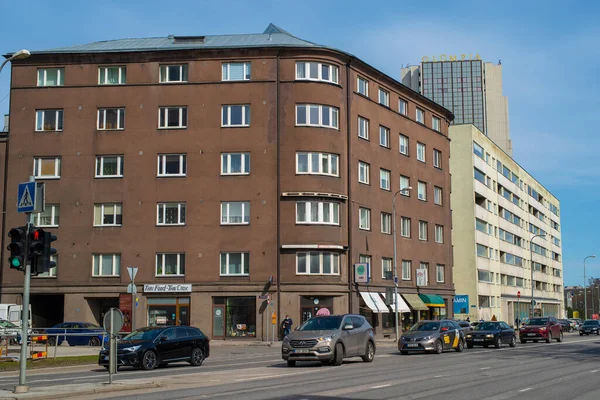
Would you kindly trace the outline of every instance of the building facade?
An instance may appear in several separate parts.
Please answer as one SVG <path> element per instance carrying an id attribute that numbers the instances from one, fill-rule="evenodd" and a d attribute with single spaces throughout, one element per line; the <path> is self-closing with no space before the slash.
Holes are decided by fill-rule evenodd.
<path id="1" fill-rule="evenodd" d="M 451 154 L 450 166 L 453 182 L 451 199 L 453 216 L 454 280 L 456 291 L 455 316 L 489 320 L 493 317 L 510 323 L 529 317 L 533 284 L 534 315 L 548 315 L 561 318 L 564 314 L 562 252 L 560 226 L 560 203 L 555 197 L 486 136 L 471 124 L 450 126 Z"/>
<path id="2" fill-rule="evenodd" d="M 453 114 L 351 55 L 301 40 L 272 25 L 262 34 L 225 36 L 194 36 L 111 41 L 36 52 L 28 59 L 12 62 L 11 125 L 7 204 L 16 204 L 16 185 L 32 174 L 46 185 L 46 212 L 33 216 L 33 222 L 56 233 L 57 268 L 31 280 L 34 327 L 62 321 L 99 321 L 109 307 L 131 308 L 126 266 L 137 266 L 138 307 L 135 325 L 190 324 L 202 328 L 213 338 L 272 338 L 272 316 L 280 322 L 287 313 L 296 325 L 319 312 L 367 314 L 380 334 L 389 333 L 393 319 L 389 307 L 379 309 L 385 288 L 393 285 L 391 212 L 393 195 L 400 187 L 413 186 L 407 196 L 398 195 L 398 266 L 405 320 L 449 315 L 453 297 L 448 126 Z M 23 275 L 8 268 L 3 257 L 2 302 L 16 302 L 22 290 Z M 371 276 L 369 284 L 353 284 L 353 264 L 367 261 Z M 8 206 L 6 230 L 21 224 L 24 217 Z"/>
<path id="3" fill-rule="evenodd" d="M 453 124 L 473 124 L 482 132 L 492 139 L 503 151 L 512 157 L 512 143 L 510 139 L 508 109 L 508 99 L 502 94 L 502 65 L 482 61 L 477 54 L 474 59 L 451 60 L 445 57 L 440 57 L 440 61 L 430 61 L 426 56 L 420 66 L 410 66 L 401 70 L 401 79 L 403 84 L 435 101 L 453 112 L 455 116 Z"/>

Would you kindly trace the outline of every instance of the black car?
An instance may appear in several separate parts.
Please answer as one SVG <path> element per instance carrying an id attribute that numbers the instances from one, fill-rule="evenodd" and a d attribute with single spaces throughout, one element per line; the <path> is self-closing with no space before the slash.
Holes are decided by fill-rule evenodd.
<path id="1" fill-rule="evenodd" d="M 489 345 L 493 345 L 497 348 L 501 347 L 502 344 L 507 344 L 511 347 L 515 347 L 516 343 L 516 337 L 515 330 L 506 323 L 502 321 L 490 321 L 486 322 L 482 322 L 476 326 L 473 332 L 466 334 L 467 347 L 472 348 L 476 345 L 481 345 L 484 347 L 488 347 Z"/>
<path id="2" fill-rule="evenodd" d="M 586 320 L 580 328 L 579 331 L 580 336 L 593 334 L 600 335 L 600 321 L 596 320 Z"/>
<path id="3" fill-rule="evenodd" d="M 162 327 L 147 327 L 139 329 L 122 338 L 117 347 L 117 366 L 131 366 L 147 370 L 151 370 L 158 366 L 165 366 L 169 363 L 186 361 L 195 366 L 199 366 L 209 355 L 209 339 L 198 328 L 187 326 L 164 326 Z M 105 347 L 100 351 L 98 364 L 107 368 L 109 364 L 109 349 Z"/>
<path id="4" fill-rule="evenodd" d="M 571 332 L 572 330 L 571 322 L 566 319 L 559 319 L 557 320 L 561 326 L 562 331 L 565 332 Z"/>
<path id="5" fill-rule="evenodd" d="M 465 334 L 466 334 L 473 331 L 474 327 L 472 326 L 470 322 L 466 321 L 455 321 L 462 329 Z"/>

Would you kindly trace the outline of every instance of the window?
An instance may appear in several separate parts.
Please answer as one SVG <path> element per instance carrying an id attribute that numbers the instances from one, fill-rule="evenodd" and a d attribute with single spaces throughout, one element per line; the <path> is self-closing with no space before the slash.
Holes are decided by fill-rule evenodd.
<path id="1" fill-rule="evenodd" d="M 490 306 L 490 296 L 478 296 L 478 301 L 479 307 L 484 308 L 489 308 Z"/>
<path id="2" fill-rule="evenodd" d="M 382 260 L 382 276 L 383 280 L 392 280 L 393 278 L 392 263 L 392 259 L 383 257 Z"/>
<path id="3" fill-rule="evenodd" d="M 423 110 L 418 108 L 416 108 L 416 121 L 422 124 L 424 124 L 424 114 L 425 114 Z"/>
<path id="4" fill-rule="evenodd" d="M 160 77 L 159 81 L 162 83 L 183 82 L 187 82 L 188 78 L 188 64 L 182 64 L 180 65 L 160 65 Z"/>
<path id="5" fill-rule="evenodd" d="M 61 172 L 61 157 L 34 157 L 34 177 L 41 179 L 56 179 L 60 178 Z"/>
<path id="6" fill-rule="evenodd" d="M 158 173 L 157 176 L 186 176 L 186 154 L 172 154 L 170 155 L 158 155 L 158 165 L 157 169 Z"/>
<path id="7" fill-rule="evenodd" d="M 237 62 L 235 63 L 222 63 L 222 81 L 236 81 L 251 80 L 251 62 Z"/>
<path id="8" fill-rule="evenodd" d="M 424 201 L 426 201 L 427 200 L 426 189 L 427 186 L 425 182 L 419 181 L 418 182 L 418 199 Z"/>
<path id="9" fill-rule="evenodd" d="M 435 239 L 436 243 L 444 243 L 443 226 L 439 225 L 435 225 Z"/>
<path id="10" fill-rule="evenodd" d="M 409 155 L 409 139 L 407 136 L 400 134 L 399 137 L 399 152 L 404 155 Z"/>
<path id="11" fill-rule="evenodd" d="M 390 132 L 389 128 L 380 125 L 379 130 L 379 142 L 380 146 L 387 148 L 390 148 Z"/>
<path id="12" fill-rule="evenodd" d="M 107 85 L 126 84 L 126 67 L 122 66 L 118 66 L 112 67 L 99 67 L 99 75 L 98 85 Z"/>
<path id="13" fill-rule="evenodd" d="M 120 130 L 124 129 L 125 121 L 125 108 L 110 108 L 108 109 L 98 109 L 97 122 L 97 130 Z"/>
<path id="14" fill-rule="evenodd" d="M 92 275 L 95 277 L 110 276 L 116 277 L 120 276 L 120 254 L 93 254 L 93 271 Z"/>
<path id="15" fill-rule="evenodd" d="M 359 228 L 363 230 L 370 230 L 370 216 L 371 210 L 369 209 L 360 207 L 359 210 L 360 217 L 359 224 Z"/>
<path id="16" fill-rule="evenodd" d="M 182 128 L 187 128 L 187 107 L 159 107 L 159 128 L 165 129 Z"/>
<path id="17" fill-rule="evenodd" d="M 233 252 L 229 253 L 220 253 L 220 276 L 245 276 L 249 275 L 249 253 L 245 252 Z"/>
<path id="18" fill-rule="evenodd" d="M 156 253 L 156 277 L 173 276 L 185 276 L 185 253 Z"/>
<path id="19" fill-rule="evenodd" d="M 368 97 L 369 94 L 368 90 L 369 82 L 363 78 L 359 77 L 357 79 L 357 92 L 362 95 Z"/>
<path id="20" fill-rule="evenodd" d="M 31 213 L 30 222 L 39 227 L 59 227 L 60 205 L 56 204 L 46 204 L 44 212 L 32 214 Z"/>
<path id="21" fill-rule="evenodd" d="M 317 275 L 339 275 L 339 255 L 335 253 L 325 252 L 303 252 L 296 254 L 296 275 L 303 275 L 308 274 Z"/>
<path id="22" fill-rule="evenodd" d="M 380 169 L 380 188 L 384 190 L 390 190 L 390 186 L 391 172 L 387 170 L 383 169 Z"/>
<path id="23" fill-rule="evenodd" d="M 474 178 L 482 183 L 487 186 L 487 180 L 485 175 L 483 172 L 476 168 L 474 168 Z"/>
<path id="24" fill-rule="evenodd" d="M 369 120 L 359 116 L 358 119 L 358 136 L 363 139 L 368 140 L 369 140 Z"/>
<path id="25" fill-rule="evenodd" d="M 405 176 L 400 175 L 400 190 L 401 190 L 400 194 L 404 196 L 410 197 L 410 190 L 405 190 L 410 187 L 410 178 Z"/>
<path id="26" fill-rule="evenodd" d="M 432 117 L 432 129 L 438 132 L 440 132 L 441 128 L 440 127 L 440 118 L 433 116 Z"/>
<path id="27" fill-rule="evenodd" d="M 427 286 L 428 284 L 428 277 L 429 279 L 428 269 L 429 265 L 430 264 L 421 262 L 418 269 L 424 271 L 424 279 L 423 286 Z M 418 278 L 418 275 L 417 276 Z"/>
<path id="28" fill-rule="evenodd" d="M 384 88 L 379 88 L 378 94 L 379 94 L 378 98 L 379 104 L 389 107 L 389 92 L 383 89 Z"/>
<path id="29" fill-rule="evenodd" d="M 426 161 L 425 155 L 426 149 L 426 145 L 421 143 L 417 143 L 417 160 L 424 162 Z"/>
<path id="30" fill-rule="evenodd" d="M 442 155 L 441 151 L 434 149 L 433 152 L 433 163 L 434 167 L 439 168 L 437 169 L 442 169 Z"/>
<path id="31" fill-rule="evenodd" d="M 477 230 L 486 234 L 488 234 L 488 226 L 487 222 L 484 221 L 477 218 L 476 219 L 476 230 Z M 502 229 L 501 232 L 503 232 Z"/>
<path id="32" fill-rule="evenodd" d="M 401 217 L 401 236 L 404 237 L 410 238 L 411 236 L 411 219 L 407 217 Z"/>
<path id="33" fill-rule="evenodd" d="M 392 227 L 391 229 L 392 221 L 392 215 L 388 213 L 382 212 L 381 215 L 381 232 L 387 234 L 391 234 L 392 232 Z"/>
<path id="34" fill-rule="evenodd" d="M 246 225 L 250 223 L 250 202 L 221 202 L 221 225 Z"/>
<path id="35" fill-rule="evenodd" d="M 435 186 L 434 187 L 434 203 L 437 205 L 442 205 L 443 203 L 443 193 L 442 188 Z"/>
<path id="36" fill-rule="evenodd" d="M 408 115 L 408 102 L 402 99 L 399 99 L 399 113 L 406 116 Z"/>
<path id="37" fill-rule="evenodd" d="M 359 263 L 365 263 L 368 265 L 367 272 L 370 279 L 371 277 L 371 256 L 369 255 L 365 255 L 361 254 L 360 256 L 359 254 Z"/>
<path id="38" fill-rule="evenodd" d="M 480 145 L 475 142 L 473 142 L 473 153 L 482 159 L 484 159 L 484 150 Z"/>
<path id="39" fill-rule="evenodd" d="M 359 182 L 365 184 L 369 184 L 370 180 L 370 165 L 361 161 L 359 161 L 358 169 L 359 168 L 358 174 L 359 174 L 358 178 Z"/>
<path id="40" fill-rule="evenodd" d="M 185 225 L 186 219 L 186 203 L 157 203 L 157 225 L 161 226 L 174 225 Z"/>
<path id="41" fill-rule="evenodd" d="M 339 81 L 339 71 L 337 66 L 316 62 L 296 62 L 296 80 L 311 80 L 328 82 L 337 84 Z"/>
<path id="42" fill-rule="evenodd" d="M 96 161 L 95 178 L 108 178 L 123 177 L 123 155 L 115 155 L 113 156 L 96 156 Z"/>
<path id="43" fill-rule="evenodd" d="M 338 125 L 339 109 L 331 106 L 310 104 L 298 104 L 296 107 L 296 126 L 313 126 L 337 129 Z"/>
<path id="44" fill-rule="evenodd" d="M 222 105 L 222 127 L 246 127 L 250 126 L 250 105 Z"/>
<path id="45" fill-rule="evenodd" d="M 301 152 L 296 154 L 296 174 L 303 174 L 326 175 L 338 177 L 339 175 L 338 168 L 339 156 L 335 154 L 325 153 L 319 153 Z"/>
<path id="46" fill-rule="evenodd" d="M 441 264 L 437 264 L 436 267 L 436 272 L 437 282 L 439 283 L 443 283 L 445 280 L 445 266 Z"/>
<path id="47" fill-rule="evenodd" d="M 489 253 L 489 251 L 488 247 L 480 244 L 477 244 L 477 256 L 486 258 L 490 258 Z"/>
<path id="48" fill-rule="evenodd" d="M 296 204 L 296 224 L 324 224 L 339 225 L 339 203 L 335 202 L 313 201 L 298 201 Z"/>
<path id="49" fill-rule="evenodd" d="M 36 131 L 63 131 L 63 109 L 59 110 L 36 110 Z"/>
<path id="50" fill-rule="evenodd" d="M 64 68 L 47 68 L 45 69 L 38 69 L 37 86 L 64 86 Z"/>
<path id="51" fill-rule="evenodd" d="M 55 263 L 56 265 L 52 267 L 46 272 L 41 273 L 36 276 L 39 278 L 55 278 L 57 274 L 58 261 L 58 257 L 56 254 L 50 256 L 50 261 Z"/>
<path id="52" fill-rule="evenodd" d="M 484 270 L 478 270 L 478 280 L 484 282 L 492 282 L 491 272 Z"/>
<path id="53" fill-rule="evenodd" d="M 221 175 L 248 175 L 250 172 L 250 153 L 221 153 Z"/>
<path id="54" fill-rule="evenodd" d="M 428 223 L 424 221 L 419 221 L 419 240 L 426 241 L 428 240 Z"/>
<path id="55" fill-rule="evenodd" d="M 122 226 L 122 203 L 109 203 L 107 204 L 94 204 L 94 226 Z"/>

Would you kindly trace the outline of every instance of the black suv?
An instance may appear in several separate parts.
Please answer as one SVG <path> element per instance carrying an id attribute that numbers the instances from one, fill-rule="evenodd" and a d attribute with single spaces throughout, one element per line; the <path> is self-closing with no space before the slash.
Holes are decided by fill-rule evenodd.
<path id="1" fill-rule="evenodd" d="M 161 327 L 147 327 L 139 329 L 129 334 L 117 343 L 117 366 L 131 366 L 147 370 L 151 370 L 158 366 L 164 366 L 169 363 L 185 361 L 194 366 L 199 366 L 209 355 L 209 339 L 198 328 L 187 326 L 165 326 Z M 100 351 L 98 363 L 108 369 L 109 365 L 109 351 L 106 346 Z"/>

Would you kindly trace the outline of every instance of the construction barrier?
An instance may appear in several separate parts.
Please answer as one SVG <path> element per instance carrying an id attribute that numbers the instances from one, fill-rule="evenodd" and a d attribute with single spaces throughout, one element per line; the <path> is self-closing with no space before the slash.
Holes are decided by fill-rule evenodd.
<path id="1" fill-rule="evenodd" d="M 31 353 L 31 358 L 33 359 L 37 359 L 46 358 L 47 356 L 47 352 L 43 351 L 34 351 L 32 352 Z"/>

